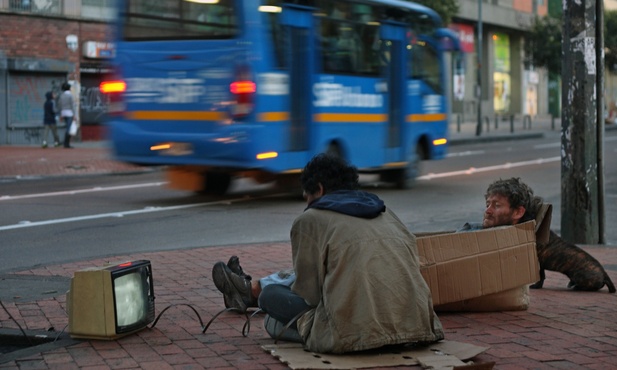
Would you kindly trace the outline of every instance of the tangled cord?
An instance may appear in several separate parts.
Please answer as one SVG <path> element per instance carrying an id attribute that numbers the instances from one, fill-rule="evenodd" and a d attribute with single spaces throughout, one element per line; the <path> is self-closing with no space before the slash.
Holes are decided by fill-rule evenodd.
<path id="1" fill-rule="evenodd" d="M 202 334 L 204 334 L 212 323 L 218 317 L 223 313 L 233 311 L 239 313 L 244 314 L 246 319 L 242 329 L 242 336 L 247 337 L 250 331 L 250 319 L 263 310 L 258 309 L 249 316 L 248 311 L 242 311 L 236 308 L 226 308 L 220 311 L 213 316 L 205 326 L 204 326 L 202 318 L 194 307 L 188 304 L 173 304 L 168 306 L 159 313 L 153 323 L 150 327 L 150 329 L 154 328 L 162 315 L 165 312 L 169 309 L 176 306 L 186 306 L 190 308 L 197 316 L 199 320 L 200 326 L 202 329 Z"/>
<path id="2" fill-rule="evenodd" d="M 246 320 L 243 326 L 242 331 L 242 336 L 247 337 L 250 331 L 250 319 L 254 317 L 258 313 L 259 313 L 263 310 L 258 309 L 249 316 L 247 311 L 242 311 L 236 308 L 230 307 L 231 308 L 226 308 L 222 310 L 215 314 L 205 327 L 203 326 L 202 334 L 204 334 L 215 319 L 223 313 L 230 311 L 234 311 L 245 315 Z"/>

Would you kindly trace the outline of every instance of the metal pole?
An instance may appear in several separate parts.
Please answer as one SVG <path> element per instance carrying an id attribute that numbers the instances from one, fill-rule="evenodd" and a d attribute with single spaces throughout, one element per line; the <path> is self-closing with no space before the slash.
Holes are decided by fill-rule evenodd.
<path id="1" fill-rule="evenodd" d="M 482 132 L 482 109 L 481 105 L 482 99 L 482 79 L 481 75 L 482 57 L 482 32 L 483 34 L 482 25 L 482 0 L 478 0 L 478 45 L 476 53 L 477 55 L 477 87 L 476 92 L 478 100 L 477 109 L 477 121 L 476 136 L 480 136 Z"/>
<path id="2" fill-rule="evenodd" d="M 597 181 L 598 203 L 598 244 L 606 244 L 605 233 L 605 209 L 604 204 L 605 200 L 604 177 L 604 126 L 605 122 L 603 114 L 604 112 L 604 61 L 603 57 L 604 43 L 603 27 L 604 23 L 603 10 L 603 0 L 596 0 L 596 59 L 598 64 L 596 78 L 596 90 L 598 93 L 598 100 L 596 108 L 596 136 L 597 144 L 596 148 L 597 152 Z"/>

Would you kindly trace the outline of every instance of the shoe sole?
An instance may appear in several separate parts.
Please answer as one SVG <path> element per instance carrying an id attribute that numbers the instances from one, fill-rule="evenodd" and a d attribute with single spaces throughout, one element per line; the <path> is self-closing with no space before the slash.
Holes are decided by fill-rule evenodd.
<path id="1" fill-rule="evenodd" d="M 245 313 L 247 309 L 247 305 L 243 301 L 241 295 L 237 291 L 235 286 L 229 277 L 226 271 L 227 265 L 223 262 L 217 262 L 214 266 L 212 272 L 212 278 L 218 290 L 223 293 L 225 306 L 227 308 L 235 308 Z M 233 292 L 227 295 L 225 292 Z"/>

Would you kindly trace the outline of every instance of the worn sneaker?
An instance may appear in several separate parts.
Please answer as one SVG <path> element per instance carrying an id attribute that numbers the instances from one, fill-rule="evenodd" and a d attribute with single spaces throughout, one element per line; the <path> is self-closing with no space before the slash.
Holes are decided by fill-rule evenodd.
<path id="1" fill-rule="evenodd" d="M 230 258 L 227 264 L 228 268 L 234 273 L 248 280 L 252 280 L 251 276 L 245 273 L 240 265 L 238 257 L 234 255 L 234 256 L 230 257 Z"/>
<path id="2" fill-rule="evenodd" d="M 296 328 L 291 327 L 291 326 L 285 329 L 286 325 L 277 320 L 273 318 L 267 314 L 264 318 L 264 327 L 266 331 L 270 336 L 272 338 L 276 340 L 280 340 L 299 343 L 303 343 L 304 342 L 301 336 Z"/>
<path id="3" fill-rule="evenodd" d="M 230 308 L 234 308 L 245 313 L 248 307 L 257 307 L 257 303 L 251 294 L 251 282 L 243 277 L 236 274 L 223 262 L 218 262 L 213 266 L 212 273 L 212 278 L 218 290 L 223 293 L 224 299 L 225 307 Z"/>

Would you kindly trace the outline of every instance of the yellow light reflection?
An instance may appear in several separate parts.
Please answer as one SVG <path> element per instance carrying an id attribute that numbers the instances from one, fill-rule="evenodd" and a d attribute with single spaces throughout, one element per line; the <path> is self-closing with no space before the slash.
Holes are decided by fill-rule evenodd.
<path id="1" fill-rule="evenodd" d="M 167 143 L 166 144 L 162 144 L 151 146 L 150 149 L 152 151 L 164 150 L 169 149 L 171 148 L 171 144 Z"/>
<path id="2" fill-rule="evenodd" d="M 256 155 L 256 158 L 260 160 L 267 159 L 275 158 L 278 157 L 278 153 L 276 152 L 267 152 L 263 153 L 260 153 Z"/>
<path id="3" fill-rule="evenodd" d="M 280 13 L 282 12 L 282 8 L 277 6 L 273 6 L 263 5 L 258 7 L 258 11 L 262 12 L 271 13 Z"/>
<path id="4" fill-rule="evenodd" d="M 437 139 L 433 140 L 433 145 L 437 146 L 439 145 L 443 145 L 447 143 L 447 139 L 445 138 L 439 138 L 441 139 Z"/>
<path id="5" fill-rule="evenodd" d="M 202 4 L 216 4 L 220 1 L 218 0 L 185 0 L 186 2 L 190 2 Z"/>

